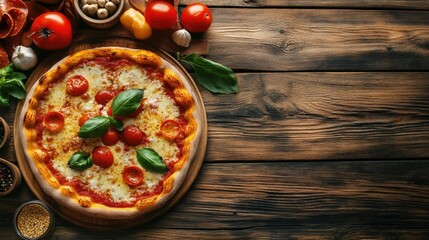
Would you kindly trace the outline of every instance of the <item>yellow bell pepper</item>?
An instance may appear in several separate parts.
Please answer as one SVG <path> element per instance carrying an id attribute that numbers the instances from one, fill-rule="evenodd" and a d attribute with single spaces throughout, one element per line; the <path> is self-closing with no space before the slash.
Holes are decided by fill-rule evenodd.
<path id="1" fill-rule="evenodd" d="M 152 31 L 151 27 L 147 23 L 143 14 L 136 10 L 132 8 L 127 9 L 120 18 L 120 21 L 125 28 L 132 32 L 137 39 L 143 39 L 141 40 L 147 39 L 152 36 Z"/>

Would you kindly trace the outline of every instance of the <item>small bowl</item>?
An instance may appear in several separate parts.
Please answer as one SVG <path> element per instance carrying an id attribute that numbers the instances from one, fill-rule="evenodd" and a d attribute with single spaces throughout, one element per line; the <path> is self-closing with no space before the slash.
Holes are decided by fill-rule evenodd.
<path id="1" fill-rule="evenodd" d="M 117 6 L 116 12 L 111 16 L 105 19 L 100 19 L 92 18 L 86 15 L 82 10 L 79 3 L 80 0 L 73 0 L 73 5 L 75 9 L 79 16 L 85 23 L 94 28 L 101 29 L 105 29 L 113 27 L 119 23 L 119 19 L 124 9 L 125 4 L 125 0 L 121 0 L 119 4 L 119 6 Z"/>
<path id="2" fill-rule="evenodd" d="M 14 218 L 14 227 L 17 234 L 23 239 L 32 240 L 36 240 L 43 239 L 49 236 L 52 232 L 54 228 L 55 222 L 55 215 L 52 209 L 45 203 L 39 200 L 33 200 L 23 204 L 19 206 L 15 213 Z"/>
<path id="3" fill-rule="evenodd" d="M 11 170 L 12 178 L 11 184 L 13 184 L 5 191 L 0 191 L 0 196 L 5 196 L 11 193 L 16 189 L 17 189 L 21 182 L 21 174 L 19 168 L 14 164 L 4 159 L 0 158 L 0 164 Z M 2 184 L 1 182 L 3 177 L 2 175 L 2 177 L 0 180 L 0 184 Z M 1 175 L 4 173 L 2 172 L 0 175 Z M 0 187 L 1 189 L 1 185 Z"/>
<path id="4" fill-rule="evenodd" d="M 6 121 L 2 118 L 0 116 L 0 148 L 1 148 L 7 144 L 10 138 L 10 128 Z"/>

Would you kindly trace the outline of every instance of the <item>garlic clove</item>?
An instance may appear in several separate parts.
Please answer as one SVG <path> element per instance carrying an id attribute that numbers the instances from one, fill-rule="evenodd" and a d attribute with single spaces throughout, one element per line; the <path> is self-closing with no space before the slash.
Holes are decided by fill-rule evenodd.
<path id="1" fill-rule="evenodd" d="M 189 45 L 191 41 L 191 34 L 185 29 L 181 29 L 176 31 L 172 34 L 172 40 L 178 45 L 184 47 L 189 47 Z"/>
<path id="2" fill-rule="evenodd" d="M 36 66 L 37 62 L 37 56 L 34 50 L 31 48 L 23 46 L 22 47 L 21 45 L 16 47 L 12 55 L 12 62 L 13 64 L 17 69 L 26 71 Z"/>

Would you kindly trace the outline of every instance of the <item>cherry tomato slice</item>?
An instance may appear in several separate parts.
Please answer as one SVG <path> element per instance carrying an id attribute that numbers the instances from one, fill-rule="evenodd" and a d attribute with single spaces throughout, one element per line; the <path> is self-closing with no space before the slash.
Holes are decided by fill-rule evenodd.
<path id="1" fill-rule="evenodd" d="M 109 148 L 100 146 L 93 149 L 92 154 L 93 163 L 101 167 L 106 168 L 110 167 L 113 163 L 114 159 L 113 155 Z"/>
<path id="2" fill-rule="evenodd" d="M 167 2 L 162 1 L 158 1 L 150 4 L 146 7 L 145 13 L 144 15 L 148 24 L 153 28 L 151 29 L 160 30 L 165 30 L 170 28 L 176 24 L 177 16 L 177 12 L 171 4 Z"/>
<path id="3" fill-rule="evenodd" d="M 48 131 L 55 133 L 59 132 L 63 129 L 65 120 L 63 114 L 57 111 L 51 111 L 46 114 L 44 119 L 45 125 Z"/>
<path id="4" fill-rule="evenodd" d="M 119 140 L 119 134 L 115 129 L 111 128 L 109 128 L 109 129 L 102 137 L 102 141 L 105 145 L 110 146 L 115 145 Z"/>
<path id="5" fill-rule="evenodd" d="M 98 115 L 94 113 L 86 113 L 80 117 L 80 118 L 78 123 L 80 127 L 81 126 L 88 120 Z"/>
<path id="6" fill-rule="evenodd" d="M 181 133 L 181 129 L 179 124 L 176 120 L 170 119 L 168 119 L 163 121 L 160 127 L 160 131 L 162 136 L 168 140 L 175 140 Z"/>
<path id="7" fill-rule="evenodd" d="M 132 125 L 125 127 L 125 128 L 123 132 L 123 139 L 125 143 L 131 146 L 135 146 L 141 143 L 144 137 L 144 133 L 137 127 L 133 125 Z"/>
<path id="8" fill-rule="evenodd" d="M 143 183 L 144 175 L 142 169 L 137 166 L 128 166 L 123 170 L 122 175 L 123 179 L 129 186 L 134 187 L 141 185 Z"/>
<path id="9" fill-rule="evenodd" d="M 114 95 L 111 91 L 107 90 L 101 90 L 96 94 L 95 98 L 96 102 L 103 105 L 107 104 L 112 98 L 113 100 Z"/>
<path id="10" fill-rule="evenodd" d="M 212 22 L 212 14 L 208 7 L 205 5 L 201 3 L 192 3 L 187 6 L 183 11 L 181 17 L 181 22 L 185 28 L 187 30 L 192 33 L 196 33 L 203 32 L 207 31 L 210 26 Z"/>
<path id="11" fill-rule="evenodd" d="M 89 86 L 87 79 L 80 75 L 76 75 L 68 79 L 66 83 L 66 92 L 74 96 L 78 96 L 83 94 L 88 90 Z"/>

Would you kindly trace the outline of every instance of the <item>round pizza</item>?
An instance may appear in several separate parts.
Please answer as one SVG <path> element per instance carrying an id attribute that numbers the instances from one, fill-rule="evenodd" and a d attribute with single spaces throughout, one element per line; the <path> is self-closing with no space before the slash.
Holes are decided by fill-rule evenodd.
<path id="1" fill-rule="evenodd" d="M 44 192 L 58 203 L 83 214 L 110 219 L 123 219 L 137 216 L 160 207 L 175 193 L 183 182 L 190 164 L 196 154 L 201 133 L 202 108 L 196 101 L 196 94 L 191 85 L 173 66 L 151 51 L 112 47 L 86 50 L 70 55 L 55 65 L 34 84 L 28 93 L 21 115 L 21 139 L 30 167 Z"/>

